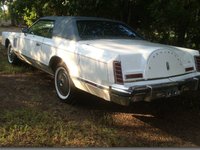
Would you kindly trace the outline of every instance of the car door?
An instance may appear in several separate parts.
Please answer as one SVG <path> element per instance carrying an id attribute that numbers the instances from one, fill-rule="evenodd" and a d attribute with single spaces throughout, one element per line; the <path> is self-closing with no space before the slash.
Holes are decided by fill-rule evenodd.
<path id="1" fill-rule="evenodd" d="M 46 56 L 47 54 L 45 50 L 43 50 L 43 43 L 45 38 L 50 38 L 52 37 L 52 33 L 54 24 L 54 21 L 50 20 L 39 20 L 39 21 L 34 24 L 34 25 L 30 27 L 27 34 L 25 38 L 27 47 L 25 51 L 27 57 L 31 58 L 33 60 L 37 63 L 43 63 L 47 61 L 44 59 L 48 58 Z"/>
<path id="2" fill-rule="evenodd" d="M 25 29 L 22 29 L 22 33 L 19 33 L 19 38 L 18 36 L 17 41 L 18 45 L 17 43 L 17 49 L 18 51 L 21 55 L 27 57 L 25 58 L 29 57 L 30 59 L 29 51 L 30 51 L 34 50 L 32 49 L 33 45 L 32 47 L 33 43 L 34 35 L 31 34 L 27 32 L 27 31 L 26 27 Z M 14 46 L 15 48 L 15 43 Z"/>
<path id="3" fill-rule="evenodd" d="M 24 38 L 26 44 L 25 45 L 25 49 L 23 53 L 24 53 L 27 58 L 28 56 L 28 58 L 33 60 L 37 60 L 38 55 L 37 54 L 37 50 L 41 49 L 41 45 L 43 40 L 43 37 L 37 36 L 38 35 L 27 34 Z"/>

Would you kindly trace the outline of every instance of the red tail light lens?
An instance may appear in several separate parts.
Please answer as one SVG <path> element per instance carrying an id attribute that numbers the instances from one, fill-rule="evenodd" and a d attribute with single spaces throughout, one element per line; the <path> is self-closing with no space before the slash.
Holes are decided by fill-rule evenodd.
<path id="1" fill-rule="evenodd" d="M 195 60 L 196 66 L 197 71 L 200 72 L 200 56 L 195 56 Z"/>
<path id="2" fill-rule="evenodd" d="M 123 77 L 121 65 L 121 62 L 117 61 L 114 61 L 113 63 L 114 75 L 115 83 L 119 84 L 123 84 Z"/>
<path id="3" fill-rule="evenodd" d="M 195 70 L 194 69 L 194 67 L 187 67 L 189 68 L 185 68 L 186 73 L 187 72 Z"/>
<path id="4" fill-rule="evenodd" d="M 140 74 L 129 74 L 125 76 L 127 80 L 128 79 L 132 79 L 139 78 L 143 78 L 143 74 L 139 73 Z"/>

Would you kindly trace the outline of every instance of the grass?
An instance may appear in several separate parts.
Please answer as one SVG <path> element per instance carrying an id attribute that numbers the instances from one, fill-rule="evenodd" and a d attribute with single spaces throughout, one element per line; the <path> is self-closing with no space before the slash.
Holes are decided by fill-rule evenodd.
<path id="1" fill-rule="evenodd" d="M 92 120 L 84 120 L 83 122 L 69 121 L 58 116 L 53 116 L 48 112 L 39 112 L 34 110 L 30 111 L 29 109 L 20 109 L 12 112 L 8 111 L 1 112 L 0 117 L 0 140 L 1 146 L 34 146 L 38 147 L 49 146 L 54 147 L 58 146 L 81 147 L 90 147 L 94 146 L 99 147 L 104 147 L 113 146 L 117 144 L 118 137 L 115 130 L 111 128 L 109 128 L 104 125 L 99 124 L 95 124 Z"/>
<path id="2" fill-rule="evenodd" d="M 33 68 L 30 66 L 26 64 L 20 62 L 19 65 L 10 65 L 7 60 L 6 50 L 4 49 L 2 45 L 0 45 L 0 59 L 1 57 L 0 62 L 1 60 L 0 65 L 0 73 L 3 74 L 13 74 L 20 73 L 24 73 L 28 72 L 33 71 Z"/>
<path id="3" fill-rule="evenodd" d="M 3 60 L 2 64 L 1 62 L 0 65 L 0 70 L 1 74 L 13 74 L 22 73 L 26 73 L 30 71 L 31 69 L 31 67 L 29 68 L 21 66 L 12 66 Z"/>

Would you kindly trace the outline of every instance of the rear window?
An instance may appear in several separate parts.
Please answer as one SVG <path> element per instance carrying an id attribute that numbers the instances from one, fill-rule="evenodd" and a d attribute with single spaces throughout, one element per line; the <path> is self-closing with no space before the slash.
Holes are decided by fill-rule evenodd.
<path id="1" fill-rule="evenodd" d="M 100 39 L 140 39 L 140 37 L 131 29 L 125 25 L 121 23 L 108 21 L 104 21 L 86 20 L 82 21 L 81 19 L 81 21 L 77 21 L 77 26 L 80 38 L 83 40 Z"/>

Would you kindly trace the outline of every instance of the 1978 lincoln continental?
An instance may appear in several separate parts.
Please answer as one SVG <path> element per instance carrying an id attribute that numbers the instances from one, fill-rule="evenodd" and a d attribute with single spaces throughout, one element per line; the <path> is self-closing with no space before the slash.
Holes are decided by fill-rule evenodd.
<path id="1" fill-rule="evenodd" d="M 2 44 L 7 48 L 8 62 L 14 65 L 20 59 L 53 75 L 55 79 L 55 87 L 58 97 L 63 101 L 69 103 L 73 103 L 75 93 L 74 89 L 80 89 L 109 101 L 124 105 L 128 105 L 132 102 L 139 101 L 150 101 L 157 98 L 166 98 L 179 95 L 189 90 L 200 90 L 200 51 L 184 48 L 164 45 L 153 43 L 146 41 L 141 37 L 131 28 L 124 23 L 107 19 L 88 17 L 72 17 L 50 16 L 41 18 L 37 21 L 29 28 L 24 28 L 21 33 L 13 32 L 2 32 Z"/>

